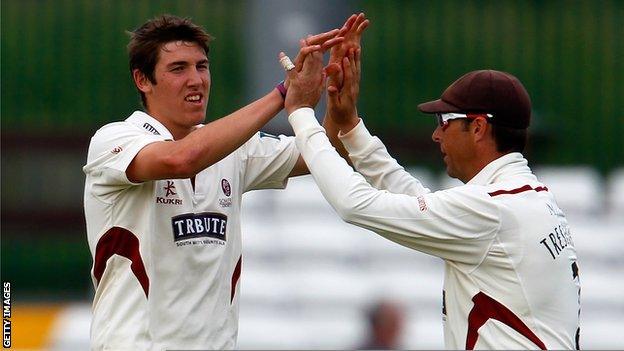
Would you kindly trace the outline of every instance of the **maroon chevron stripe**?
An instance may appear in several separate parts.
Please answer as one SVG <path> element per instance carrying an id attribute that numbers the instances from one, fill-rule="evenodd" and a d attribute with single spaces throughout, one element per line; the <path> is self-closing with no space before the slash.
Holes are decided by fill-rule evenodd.
<path id="1" fill-rule="evenodd" d="M 236 286 L 239 280 L 241 273 L 242 260 L 242 256 L 241 254 L 237 263 L 234 271 L 232 275 L 231 284 L 231 304 L 232 302 L 235 294 Z"/>
<path id="2" fill-rule="evenodd" d="M 507 325 L 517 331 L 543 350 L 546 350 L 546 346 L 515 314 L 506 307 L 497 301 L 482 292 L 480 292 L 472 298 L 474 305 L 468 316 L 468 329 L 465 350 L 473 350 L 479 336 L 478 332 L 479 328 L 485 324 L 490 319 L 495 319 Z"/>
<path id="3" fill-rule="evenodd" d="M 96 249 L 94 264 L 94 275 L 99 285 L 99 283 L 106 268 L 108 259 L 115 254 L 128 258 L 131 262 L 131 269 L 144 291 L 146 297 L 148 297 L 149 289 L 149 279 L 139 251 L 139 240 L 133 233 L 126 229 L 118 227 L 111 227 L 99 240 Z"/>

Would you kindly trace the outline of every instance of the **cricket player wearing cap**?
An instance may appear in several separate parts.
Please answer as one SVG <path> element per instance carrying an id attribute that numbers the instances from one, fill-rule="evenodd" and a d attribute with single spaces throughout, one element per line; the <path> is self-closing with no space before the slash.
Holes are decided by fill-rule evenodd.
<path id="1" fill-rule="evenodd" d="M 210 37 L 204 30 L 187 19 L 166 15 L 149 21 L 133 32 L 128 47 L 131 72 L 146 111 L 133 112 L 125 121 L 106 124 L 92 137 L 84 170 L 86 177 L 84 199 L 88 241 L 93 260 L 92 277 L 95 288 L 91 329 L 91 349 L 102 350 L 229 349 L 235 348 L 238 326 L 238 295 L 242 261 L 240 215 L 242 193 L 255 189 L 285 188 L 288 177 L 308 172 L 291 137 L 269 137 L 257 131 L 283 108 L 285 87 L 280 85 L 265 96 L 225 117 L 204 125 L 211 80 L 207 54 Z M 319 78 L 315 71 L 302 68 L 303 59 L 312 53 L 322 57 L 322 52 L 341 41 L 337 30 L 306 38 L 290 70 L 298 72 L 298 83 L 308 86 Z"/>
<path id="2" fill-rule="evenodd" d="M 445 344 L 448 349 L 579 349 L 580 283 L 576 252 L 566 218 L 546 185 L 540 182 L 532 172 L 522 154 L 530 121 L 531 105 L 528 93 L 518 79 L 510 74 L 492 70 L 473 71 L 463 76 L 446 89 L 439 100 L 418 105 L 421 111 L 435 115 L 439 123 L 431 138 L 439 144 L 448 174 L 462 181 L 465 185 L 432 193 L 408 173 L 390 156 L 380 140 L 370 134 L 358 116 L 355 105 L 359 89 L 360 55 L 357 50 L 344 59 L 340 68 L 344 74 L 343 86 L 329 86 L 327 118 L 331 118 L 357 172 L 353 171 L 331 146 L 323 128 L 318 123 L 311 108 L 302 108 L 294 101 L 286 100 L 289 121 L 295 131 L 297 145 L 325 198 L 345 221 L 367 229 L 402 245 L 443 259 L 445 263 L 444 291 L 442 295 Z M 299 78 L 292 72 L 291 83 Z M 416 266 L 413 279 L 419 279 Z M 289 93 L 296 93 L 297 83 Z"/>

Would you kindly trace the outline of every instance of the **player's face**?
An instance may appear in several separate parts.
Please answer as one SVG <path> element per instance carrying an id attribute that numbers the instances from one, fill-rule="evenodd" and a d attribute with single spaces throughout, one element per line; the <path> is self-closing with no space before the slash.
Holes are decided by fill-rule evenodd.
<path id="1" fill-rule="evenodd" d="M 440 144 L 440 148 L 446 167 L 447 174 L 451 177 L 456 178 L 466 183 L 473 176 L 472 172 L 475 155 L 475 149 L 473 140 L 465 127 L 466 120 L 450 120 L 446 126 L 438 126 L 432 134 L 432 140 Z"/>
<path id="2" fill-rule="evenodd" d="M 166 125 L 175 136 L 180 134 L 185 135 L 197 125 L 203 122 L 205 118 L 211 81 L 208 59 L 203 49 L 195 43 L 179 41 L 166 43 L 162 46 L 154 72 L 155 84 L 150 84 L 150 89 L 146 94 L 149 113 Z"/>

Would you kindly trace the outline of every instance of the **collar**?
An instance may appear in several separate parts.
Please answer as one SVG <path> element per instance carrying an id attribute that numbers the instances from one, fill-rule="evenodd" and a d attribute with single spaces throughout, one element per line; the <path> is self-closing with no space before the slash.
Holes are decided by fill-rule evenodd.
<path id="1" fill-rule="evenodd" d="M 173 140 L 173 137 L 169 130 L 157 120 L 143 111 L 136 111 L 125 120 L 155 135 L 160 135 L 166 138 L 166 140 Z"/>
<path id="2" fill-rule="evenodd" d="M 504 180 L 508 175 L 529 174 L 533 174 L 528 166 L 528 162 L 521 153 L 515 152 L 506 154 L 494 160 L 487 165 L 466 184 L 479 185 L 485 185 Z"/>

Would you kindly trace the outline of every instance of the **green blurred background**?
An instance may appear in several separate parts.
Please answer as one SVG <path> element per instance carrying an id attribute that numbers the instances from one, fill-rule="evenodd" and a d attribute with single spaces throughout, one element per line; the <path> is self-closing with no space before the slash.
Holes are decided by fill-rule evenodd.
<path id="1" fill-rule="evenodd" d="M 257 95 L 249 90 L 248 71 L 255 69 L 248 47 L 249 40 L 261 40 L 244 32 L 250 17 L 248 1 L 60 1 L 4 0 L 1 5 L 2 27 L 1 57 L 2 215 L 2 279 L 12 281 L 15 299 L 87 299 L 91 296 L 90 264 L 82 207 L 83 172 L 89 138 L 102 124 L 123 119 L 140 106 L 127 66 L 125 30 L 134 29 L 149 18 L 164 12 L 191 17 L 215 36 L 210 55 L 213 82 L 207 118 L 211 121 L 236 109 Z M 363 39 L 363 77 L 359 108 L 370 129 L 384 140 L 391 151 L 403 164 L 426 167 L 435 172 L 443 171 L 437 148 L 429 139 L 435 123 L 415 110 L 418 103 L 438 98 L 442 91 L 459 76 L 471 70 L 489 68 L 511 72 L 524 83 L 532 98 L 534 118 L 527 155 L 532 165 L 591 165 L 604 176 L 623 164 L 624 154 L 624 1 L 364 1 L 341 3 L 342 8 L 365 12 L 372 22 Z M 341 25 L 342 21 L 322 24 L 323 30 Z M 254 58 L 271 62 L 275 57 Z M 290 134 L 289 130 L 268 130 Z"/>

